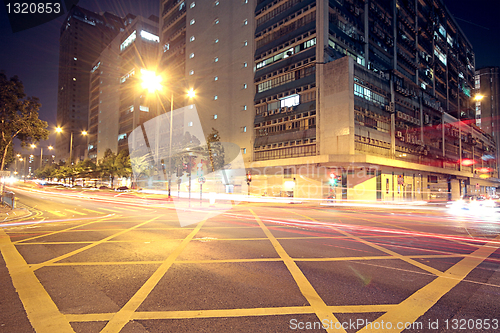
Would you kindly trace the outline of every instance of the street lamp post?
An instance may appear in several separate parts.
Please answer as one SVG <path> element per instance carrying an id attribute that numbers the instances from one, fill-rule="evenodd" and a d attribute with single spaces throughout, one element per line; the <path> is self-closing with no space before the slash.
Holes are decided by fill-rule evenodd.
<path id="1" fill-rule="evenodd" d="M 72 160 L 73 142 L 73 136 L 74 134 L 72 130 L 70 133 L 70 153 L 69 160 L 72 165 Z M 61 127 L 57 127 L 56 130 L 57 133 L 62 133 L 63 131 Z M 83 130 L 81 133 L 81 135 L 85 136 L 88 134 L 87 131 Z"/>
<path id="2" fill-rule="evenodd" d="M 40 169 L 42 169 L 43 165 L 43 147 L 40 147 Z M 35 144 L 31 144 L 31 148 L 36 148 L 36 145 Z M 48 146 L 47 149 L 52 150 L 53 148 L 52 146 Z"/>
<path id="3" fill-rule="evenodd" d="M 165 109 L 163 104 L 158 93 L 162 88 L 161 82 L 163 81 L 162 77 L 158 75 L 153 71 L 143 69 L 141 70 L 142 78 L 142 88 L 147 90 L 151 93 L 155 93 L 157 100 L 161 105 L 162 110 Z M 170 104 L 170 114 L 169 121 L 170 125 L 169 132 L 169 145 L 168 186 L 168 198 L 171 199 L 171 185 L 172 167 L 171 163 L 172 155 L 173 126 L 174 93 L 171 89 Z M 160 153 L 159 152 L 159 124 L 157 121 L 156 136 L 155 140 L 156 144 L 156 154 Z M 194 90 L 190 89 L 187 93 L 188 98 L 194 98 L 195 94 Z"/>

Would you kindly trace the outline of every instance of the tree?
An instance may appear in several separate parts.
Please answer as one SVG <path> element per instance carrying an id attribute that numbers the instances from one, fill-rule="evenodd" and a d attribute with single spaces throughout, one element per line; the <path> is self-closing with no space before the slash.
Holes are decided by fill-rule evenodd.
<path id="1" fill-rule="evenodd" d="M 118 176 L 119 177 L 129 176 L 132 172 L 130 160 L 128 150 L 122 150 L 117 154 L 113 153 L 111 149 L 107 148 L 102 159 L 99 164 L 100 168 L 104 176 L 109 176 L 110 180 L 111 187 L 113 187 L 114 178 Z"/>
<path id="2" fill-rule="evenodd" d="M 25 147 L 29 144 L 48 138 L 49 131 L 46 129 L 48 126 L 47 122 L 40 120 L 38 111 L 41 106 L 37 97 L 26 97 L 23 85 L 17 76 L 8 79 L 5 73 L 1 70 L 0 75 L 0 153 L 1 157 L 0 170 L 4 170 L 5 165 L 12 157 L 12 148 L 15 137 L 21 141 L 21 146 Z"/>
<path id="3" fill-rule="evenodd" d="M 212 132 L 208 134 L 207 139 L 207 145 L 208 151 L 211 167 L 213 172 L 220 169 L 224 166 L 224 150 L 223 146 L 220 142 L 220 138 L 218 130 L 212 127 Z"/>

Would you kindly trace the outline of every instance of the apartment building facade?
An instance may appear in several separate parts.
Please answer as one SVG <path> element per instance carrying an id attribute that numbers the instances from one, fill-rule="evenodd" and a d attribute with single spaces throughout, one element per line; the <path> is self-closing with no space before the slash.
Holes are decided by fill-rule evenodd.
<path id="1" fill-rule="evenodd" d="M 497 183 L 490 180 L 496 175 L 497 165 L 493 160 L 483 161 L 480 174 L 472 160 L 496 152 L 495 143 L 489 135 L 474 125 L 474 112 L 471 100 L 474 87 L 474 54 L 470 43 L 441 0 L 382 0 L 282 1 L 260 0 L 255 9 L 255 71 L 254 168 L 261 170 L 271 167 L 277 168 L 270 173 L 282 172 L 283 176 L 256 178 L 257 188 L 267 188 L 274 193 L 322 198 L 326 197 L 379 200 L 455 198 L 466 193 L 493 191 Z"/>
<path id="2" fill-rule="evenodd" d="M 477 69 L 475 73 L 475 86 L 476 92 L 479 97 L 475 102 L 476 120 L 476 125 L 488 134 L 492 136 L 498 148 L 500 144 L 500 79 L 499 75 L 500 69 L 496 67 L 485 67 Z M 498 166 L 500 163 L 500 155 L 498 149 L 497 150 L 496 158 Z M 498 174 L 496 178 L 500 178 L 500 174 Z"/>
<path id="3" fill-rule="evenodd" d="M 253 38 L 255 26 L 253 17 L 256 4 L 254 0 L 187 1 L 171 0 L 163 0 L 160 7 L 160 72 L 164 80 L 165 93 L 163 99 L 167 104 L 172 93 L 174 97 L 174 109 L 189 104 L 196 105 L 204 133 L 208 135 L 214 129 L 219 132 L 220 141 L 233 143 L 239 145 L 245 162 L 250 163 L 253 155 L 253 133 L 252 128 L 253 116 L 254 76 L 253 59 L 254 45 Z M 189 99 L 186 95 L 186 91 L 193 89 L 196 97 Z"/>

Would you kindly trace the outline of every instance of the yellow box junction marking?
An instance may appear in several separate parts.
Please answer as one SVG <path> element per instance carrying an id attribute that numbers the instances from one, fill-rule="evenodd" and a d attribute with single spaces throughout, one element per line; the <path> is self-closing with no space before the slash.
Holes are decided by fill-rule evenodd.
<path id="1" fill-rule="evenodd" d="M 129 321 L 133 319 L 135 311 L 139 307 L 165 274 L 188 244 L 195 236 L 201 228 L 208 218 L 198 223 L 196 227 L 167 258 L 153 274 L 134 295 L 111 319 L 100 333 L 118 333 Z"/>
<path id="2" fill-rule="evenodd" d="M 297 284 L 302 294 L 313 308 L 315 313 L 321 322 L 326 321 L 329 323 L 335 323 L 340 322 L 332 313 L 311 284 L 297 265 L 284 249 L 279 242 L 254 212 L 251 208 L 250 211 L 252 213 L 264 232 L 271 242 L 276 251 L 281 258 Z M 326 330 L 329 332 L 345 332 L 344 328 L 340 330 L 335 330 L 334 327 L 330 327 Z"/>
<path id="3" fill-rule="evenodd" d="M 135 229 L 139 227 L 155 220 L 162 216 L 158 216 L 156 217 L 127 229 L 121 231 L 117 233 L 100 240 L 78 249 L 60 256 L 44 262 L 37 264 L 31 265 L 32 270 L 34 271 L 49 264 L 59 261 L 77 254 L 89 249 L 105 242 L 109 240 L 122 234 Z"/>
<path id="4" fill-rule="evenodd" d="M 60 312 L 56 305 L 21 255 L 19 253 L 4 230 L 0 228 L 0 250 L 3 256 L 14 286 L 25 309 L 30 322 L 37 333 L 52 333 L 56 332 L 61 333 L 74 332 L 68 321 Z"/>

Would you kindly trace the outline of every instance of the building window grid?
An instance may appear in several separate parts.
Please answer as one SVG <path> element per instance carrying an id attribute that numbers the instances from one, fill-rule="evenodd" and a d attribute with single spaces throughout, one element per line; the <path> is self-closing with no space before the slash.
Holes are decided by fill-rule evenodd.
<path id="1" fill-rule="evenodd" d="M 355 82 L 354 87 L 354 95 L 362 98 L 373 103 L 381 106 L 387 104 L 387 100 L 386 97 L 374 92 L 368 88 L 362 86 Z"/>
<path id="2" fill-rule="evenodd" d="M 258 85 L 257 89 L 259 93 L 268 90 L 272 89 L 290 82 L 294 81 L 298 72 L 298 78 L 302 78 L 310 75 L 315 72 L 315 65 L 310 67 L 304 68 L 298 71 L 289 72 L 283 75 L 278 76 L 266 81 L 262 82 Z"/>

